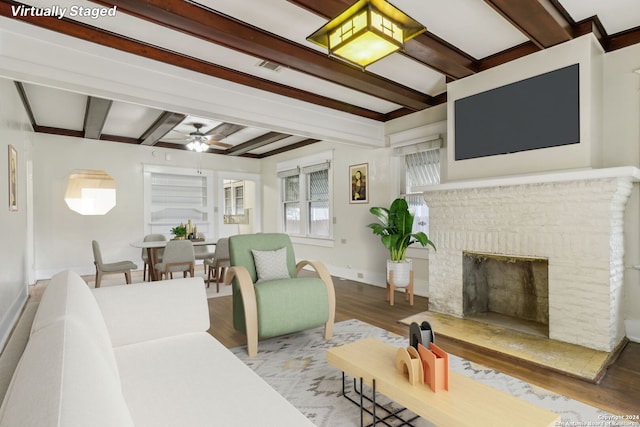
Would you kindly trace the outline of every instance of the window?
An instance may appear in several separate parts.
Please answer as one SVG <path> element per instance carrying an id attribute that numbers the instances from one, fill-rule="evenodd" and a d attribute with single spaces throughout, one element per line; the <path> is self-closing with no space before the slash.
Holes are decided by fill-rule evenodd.
<path id="1" fill-rule="evenodd" d="M 282 227 L 285 232 L 293 236 L 325 239 L 332 237 L 331 194 L 331 188 L 330 159 L 326 154 L 297 160 L 294 168 L 292 162 L 288 162 L 278 165 L 281 187 Z"/>
<path id="2" fill-rule="evenodd" d="M 301 219 L 300 210 L 300 200 L 299 196 L 300 178 L 299 169 L 295 169 L 296 175 L 283 176 L 283 194 L 284 216 L 284 229 L 287 234 L 301 234 L 300 219 Z"/>
<path id="3" fill-rule="evenodd" d="M 406 199 L 410 209 L 415 215 L 413 227 L 413 232 L 422 231 L 429 234 L 429 209 L 421 193 L 412 192 L 412 188 L 416 186 L 427 185 L 434 185 L 440 183 L 440 170 L 439 149 L 433 149 L 431 143 L 428 148 L 419 144 L 397 148 L 393 152 L 403 157 L 403 170 L 401 188 L 401 195 Z"/>
<path id="4" fill-rule="evenodd" d="M 244 197 L 244 181 L 238 180 L 228 180 L 223 180 L 224 198 L 224 215 L 244 215 L 245 204 Z"/>
<path id="5" fill-rule="evenodd" d="M 328 169 L 312 172 L 308 174 L 308 190 L 307 194 L 309 195 L 307 202 L 309 215 L 308 222 L 309 235 L 322 236 L 329 236 L 330 232 L 329 207 Z"/>

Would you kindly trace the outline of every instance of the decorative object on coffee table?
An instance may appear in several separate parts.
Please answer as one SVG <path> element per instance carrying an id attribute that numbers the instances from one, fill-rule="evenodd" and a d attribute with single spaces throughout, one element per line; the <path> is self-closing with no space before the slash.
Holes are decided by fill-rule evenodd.
<path id="1" fill-rule="evenodd" d="M 389 208 L 379 207 L 372 207 L 369 212 L 378 218 L 379 222 L 368 224 L 367 227 L 371 228 L 374 234 L 380 236 L 382 244 L 389 250 L 390 259 L 387 263 L 387 299 L 393 306 L 393 293 L 396 288 L 405 288 L 405 298 L 410 300 L 410 304 L 413 305 L 413 285 L 412 266 L 410 260 L 405 259 L 407 248 L 414 243 L 419 243 L 423 246 L 429 245 L 436 249 L 435 245 L 424 232 L 412 233 L 414 216 L 410 211 L 406 200 L 402 198 L 396 198 Z"/>
<path id="2" fill-rule="evenodd" d="M 421 344 L 418 344 L 418 351 L 419 357 L 422 363 L 424 375 L 424 383 L 429 385 L 431 389 L 435 392 L 449 389 L 449 371 L 448 354 L 432 342 L 429 349 Z"/>
<path id="3" fill-rule="evenodd" d="M 419 343 L 423 345 L 427 348 L 430 348 L 430 344 L 435 341 L 435 335 L 430 325 L 427 321 L 423 321 L 420 325 L 416 322 L 412 322 L 409 326 L 409 334 L 410 346 L 415 348 L 417 351 Z"/>

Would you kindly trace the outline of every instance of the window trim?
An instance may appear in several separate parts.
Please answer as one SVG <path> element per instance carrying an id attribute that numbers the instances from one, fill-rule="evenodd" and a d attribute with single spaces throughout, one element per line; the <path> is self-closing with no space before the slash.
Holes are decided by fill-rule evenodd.
<path id="1" fill-rule="evenodd" d="M 440 157 L 439 165 L 441 178 L 442 159 L 442 155 L 445 137 L 442 127 L 442 123 L 436 123 L 434 124 L 409 130 L 390 136 L 392 143 L 391 149 L 393 157 L 395 161 L 394 165 L 397 172 L 396 190 L 399 197 L 405 198 L 410 195 L 417 195 L 421 192 L 407 191 L 406 184 L 406 155 L 419 152 L 428 151 L 439 151 Z M 407 255 L 413 258 L 424 259 L 428 259 L 428 248 L 413 244 L 408 248 Z M 431 133 L 432 130 L 440 131 L 436 133 Z"/>
<path id="2" fill-rule="evenodd" d="M 295 243 L 332 247 L 334 239 L 333 202 L 333 175 L 332 171 L 333 155 L 333 150 L 315 154 L 278 163 L 276 167 L 278 180 L 279 194 L 279 215 L 278 227 L 279 231 L 290 235 L 291 239 Z M 329 231 L 329 235 L 312 235 L 309 231 L 309 204 L 311 201 L 309 195 L 309 184 L 308 175 L 319 170 L 318 167 L 329 170 L 327 176 L 328 184 Z M 299 176 L 299 193 L 300 217 L 301 233 L 287 233 L 285 228 L 284 207 L 284 177 L 296 175 L 296 171 Z"/>

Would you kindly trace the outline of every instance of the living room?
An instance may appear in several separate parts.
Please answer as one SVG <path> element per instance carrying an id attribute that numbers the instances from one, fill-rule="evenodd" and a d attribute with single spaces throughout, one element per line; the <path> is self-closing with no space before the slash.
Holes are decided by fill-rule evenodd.
<path id="1" fill-rule="evenodd" d="M 143 164 L 224 172 L 260 180 L 260 232 L 281 232 L 280 212 L 271 201 L 280 200 L 279 165 L 330 151 L 331 155 L 333 230 L 329 244 L 296 243 L 296 253 L 302 259 L 322 259 L 334 276 L 384 287 L 386 251 L 366 226 L 373 219 L 368 208 L 388 205 L 399 193 L 397 158 L 391 155 L 393 148 L 417 137 L 442 136 L 441 171 L 442 183 L 526 175 L 535 183 L 550 173 L 640 166 L 639 44 L 604 54 L 591 34 L 449 84 L 448 93 L 450 101 L 577 63 L 581 65 L 580 105 L 581 143 L 573 145 L 461 162 L 454 160 L 451 145 L 453 101 L 382 123 L 295 102 L 286 104 L 271 96 L 258 97 L 247 89 L 190 72 L 93 45 L 3 18 L 2 39 L 0 134 L 5 146 L 14 145 L 18 154 L 18 211 L 0 211 L 4 244 L 0 251 L 4 266 L 0 286 L 0 343 L 5 341 L 27 297 L 27 285 L 68 268 L 85 275 L 94 272 L 90 241 L 99 240 L 109 258 L 139 260 L 139 250 L 129 244 L 143 237 L 144 185 Z M 26 81 L 198 114 L 214 111 L 321 139 L 320 143 L 262 159 L 209 155 L 201 156 L 191 152 L 33 133 L 13 81 Z M 624 337 L 640 342 L 640 272 L 634 268 L 640 261 L 640 191 L 634 183 L 624 210 L 623 278 L 617 289 L 615 342 Z M 63 199 L 68 174 L 77 169 L 101 169 L 110 173 L 118 185 L 118 204 L 106 217 L 82 217 L 68 210 Z M 349 166 L 367 163 L 369 172 L 369 204 L 350 204 Z M 430 252 L 416 249 L 416 295 L 430 296 Z M 7 175 L 4 161 L 0 174 Z"/>

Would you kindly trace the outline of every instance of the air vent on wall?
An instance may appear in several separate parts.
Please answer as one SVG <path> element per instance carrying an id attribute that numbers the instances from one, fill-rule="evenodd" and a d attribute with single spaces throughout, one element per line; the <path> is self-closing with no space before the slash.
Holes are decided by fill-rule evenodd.
<path id="1" fill-rule="evenodd" d="M 279 71 L 283 67 L 279 64 L 266 60 L 262 60 L 256 65 L 259 67 L 268 69 L 272 71 Z"/>

